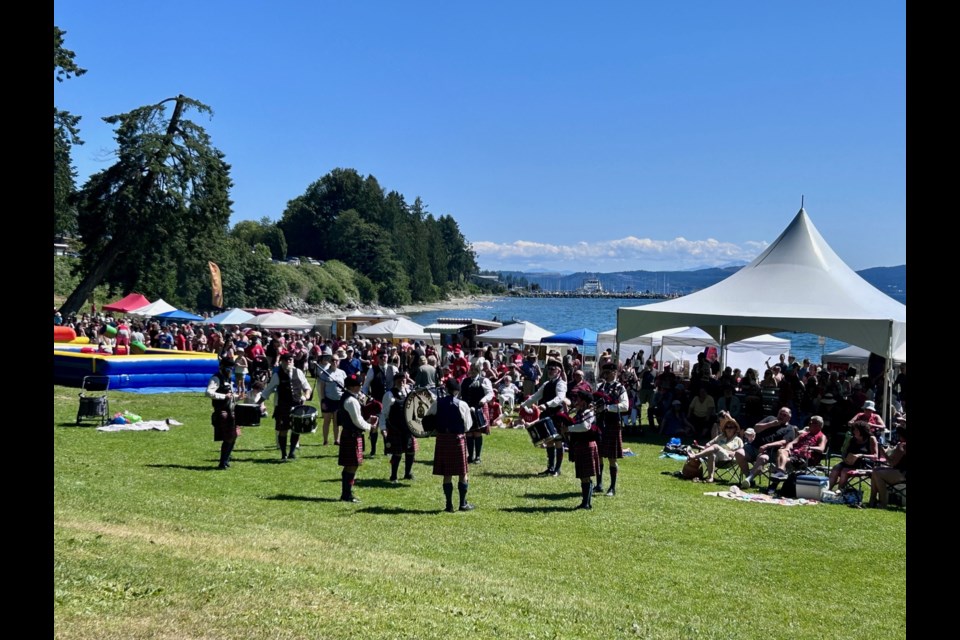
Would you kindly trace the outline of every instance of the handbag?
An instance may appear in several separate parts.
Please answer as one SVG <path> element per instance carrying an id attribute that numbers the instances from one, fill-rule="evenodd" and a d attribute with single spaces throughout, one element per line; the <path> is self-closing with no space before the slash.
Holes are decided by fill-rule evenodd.
<path id="1" fill-rule="evenodd" d="M 685 479 L 703 478 L 703 470 L 701 461 L 698 459 L 688 459 L 685 463 L 681 470 L 681 476 Z"/>

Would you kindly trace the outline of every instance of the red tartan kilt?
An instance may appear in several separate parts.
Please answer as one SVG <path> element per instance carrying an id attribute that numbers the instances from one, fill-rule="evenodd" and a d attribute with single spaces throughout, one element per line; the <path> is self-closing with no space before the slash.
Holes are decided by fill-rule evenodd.
<path id="1" fill-rule="evenodd" d="M 396 432 L 388 430 L 388 434 L 387 439 L 390 443 L 392 454 L 397 455 L 401 453 L 414 453 L 419 451 L 419 443 L 416 437 L 409 436 L 406 432 Z M 409 441 L 412 441 L 410 447 L 407 446 Z"/>
<path id="2" fill-rule="evenodd" d="M 338 465 L 346 467 L 358 466 L 362 465 L 363 461 L 364 439 L 362 435 L 358 436 L 341 435 L 338 459 Z"/>
<path id="3" fill-rule="evenodd" d="M 437 434 L 436 440 L 433 475 L 446 476 L 455 476 L 465 475 L 468 471 L 466 446 L 464 434 Z"/>
<path id="4" fill-rule="evenodd" d="M 580 479 L 591 478 L 599 474 L 600 466 L 600 456 L 598 452 L 597 443 L 593 441 L 588 441 L 575 444 L 569 449 L 569 457 L 575 466 L 575 476 Z"/>
<path id="5" fill-rule="evenodd" d="M 602 440 L 599 445 L 599 454 L 601 458 L 623 458 L 622 437 L 622 431 L 621 427 L 607 426 L 603 429 Z"/>

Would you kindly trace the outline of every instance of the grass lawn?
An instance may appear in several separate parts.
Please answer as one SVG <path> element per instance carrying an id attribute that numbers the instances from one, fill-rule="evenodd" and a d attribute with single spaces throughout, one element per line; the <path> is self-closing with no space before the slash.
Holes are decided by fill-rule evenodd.
<path id="1" fill-rule="evenodd" d="M 112 412 L 128 409 L 148 420 L 172 417 L 185 424 L 162 431 L 103 433 L 90 424 L 75 426 L 79 390 L 54 385 L 54 591 L 55 636 L 59 639 L 327 638 L 506 639 L 573 638 L 905 638 L 906 513 L 899 511 L 859 510 L 833 505 L 787 507 L 737 502 L 702 495 L 726 487 L 689 483 L 661 473 L 678 470 L 680 462 L 657 458 L 664 441 L 650 438 L 625 442 L 638 456 L 621 459 L 617 497 L 594 496 L 594 511 L 572 511 L 581 495 L 568 460 L 559 479 L 533 477 L 545 467 L 546 454 L 532 446 L 525 430 L 497 430 L 484 440 L 483 465 L 471 467 L 469 499 L 478 509 L 468 513 L 445 514 L 440 478 L 431 475 L 433 440 L 422 440 L 413 480 L 390 486 L 388 457 L 368 459 L 357 474 L 358 505 L 339 502 L 340 476 L 335 446 L 322 447 L 320 434 L 303 436 L 298 461 L 280 464 L 271 420 L 242 432 L 229 471 L 215 471 L 219 453 L 209 422 L 210 402 L 200 394 L 145 395 L 110 392 Z"/>

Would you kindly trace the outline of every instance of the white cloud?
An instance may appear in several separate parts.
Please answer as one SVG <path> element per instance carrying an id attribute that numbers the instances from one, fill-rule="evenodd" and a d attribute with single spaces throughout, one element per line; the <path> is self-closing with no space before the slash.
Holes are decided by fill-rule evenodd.
<path id="1" fill-rule="evenodd" d="M 663 270 L 684 269 L 696 266 L 716 266 L 739 261 L 749 262 L 767 247 L 768 243 L 760 241 L 749 241 L 739 245 L 710 238 L 703 240 L 690 240 L 680 237 L 670 240 L 658 240 L 629 236 L 619 239 L 590 243 L 581 241 L 568 245 L 561 245 L 522 240 L 506 243 L 480 241 L 471 243 L 481 269 L 515 269 L 520 270 L 544 268 L 606 272 L 644 269 Z"/>

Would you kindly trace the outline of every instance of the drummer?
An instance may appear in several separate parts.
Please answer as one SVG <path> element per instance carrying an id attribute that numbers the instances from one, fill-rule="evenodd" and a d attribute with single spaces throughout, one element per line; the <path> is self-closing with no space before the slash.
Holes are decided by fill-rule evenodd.
<path id="1" fill-rule="evenodd" d="M 557 359 L 548 359 L 546 364 L 547 374 L 547 380 L 531 395 L 521 404 L 521 408 L 537 405 L 544 420 L 548 420 L 553 424 L 553 417 L 564 410 L 567 388 L 567 383 L 562 374 L 561 362 Z M 547 469 L 537 475 L 544 476 L 559 476 L 563 457 L 563 441 L 559 439 L 545 445 L 547 454 Z"/>
<path id="2" fill-rule="evenodd" d="M 483 435 L 489 435 L 491 431 L 489 426 L 487 405 L 494 397 L 494 392 L 491 381 L 482 373 L 482 360 L 471 365 L 470 376 L 461 382 L 461 396 L 471 409 L 475 411 L 477 417 L 473 421 L 474 429 L 468 432 L 466 436 L 466 442 L 468 457 L 468 463 L 480 464 L 483 441 Z"/>
<path id="3" fill-rule="evenodd" d="M 404 480 L 413 480 L 412 468 L 415 460 L 415 455 L 419 448 L 418 440 L 410 432 L 405 413 L 405 402 L 411 388 L 411 383 L 405 374 L 397 373 L 393 378 L 393 386 L 383 395 L 382 410 L 379 420 L 379 429 L 384 435 L 384 441 L 390 445 L 391 457 L 391 472 L 390 481 L 393 485 L 398 483 L 398 471 L 402 453 L 405 457 L 405 471 Z"/>
<path id="4" fill-rule="evenodd" d="M 212 399 L 213 411 L 211 419 L 214 430 L 214 441 L 221 441 L 221 449 L 218 470 L 224 470 L 230 467 L 230 458 L 237 438 L 240 434 L 240 429 L 234 420 L 233 403 L 235 397 L 231 380 L 235 363 L 231 358 L 225 358 L 220 360 L 218 372 L 211 377 L 206 390 L 206 395 Z"/>
<path id="5" fill-rule="evenodd" d="M 436 415 L 437 430 L 433 475 L 443 476 L 443 489 L 446 500 L 445 512 L 454 512 L 452 498 L 453 490 L 452 479 L 454 475 L 458 476 L 458 487 L 460 502 L 459 511 L 471 511 L 475 506 L 467 502 L 466 497 L 468 489 L 468 468 L 466 444 L 466 434 L 472 426 L 472 419 L 469 406 L 459 399 L 460 385 L 454 378 L 448 378 L 445 382 L 446 396 L 433 401 L 425 415 Z"/>
<path id="6" fill-rule="evenodd" d="M 296 432 L 291 433 L 289 455 L 287 451 L 287 434 L 291 426 L 291 413 L 293 408 L 303 404 L 310 393 L 310 385 L 303 371 L 293 366 L 294 356 L 292 352 L 286 352 L 280 355 L 280 365 L 277 371 L 273 372 L 270 380 L 263 391 L 262 402 L 266 402 L 274 391 L 278 391 L 273 416 L 275 420 L 278 444 L 280 449 L 282 461 L 292 460 L 296 457 L 295 450 L 299 441 L 300 434 Z"/>
<path id="7" fill-rule="evenodd" d="M 372 416 L 366 421 L 362 415 L 362 408 L 358 398 L 362 382 L 359 374 L 352 374 L 345 379 L 345 389 L 340 399 L 336 417 L 341 430 L 338 464 L 343 467 L 341 501 L 356 503 L 361 501 L 352 493 L 357 469 L 363 462 L 364 440 L 363 436 L 377 423 L 377 416 Z"/>

